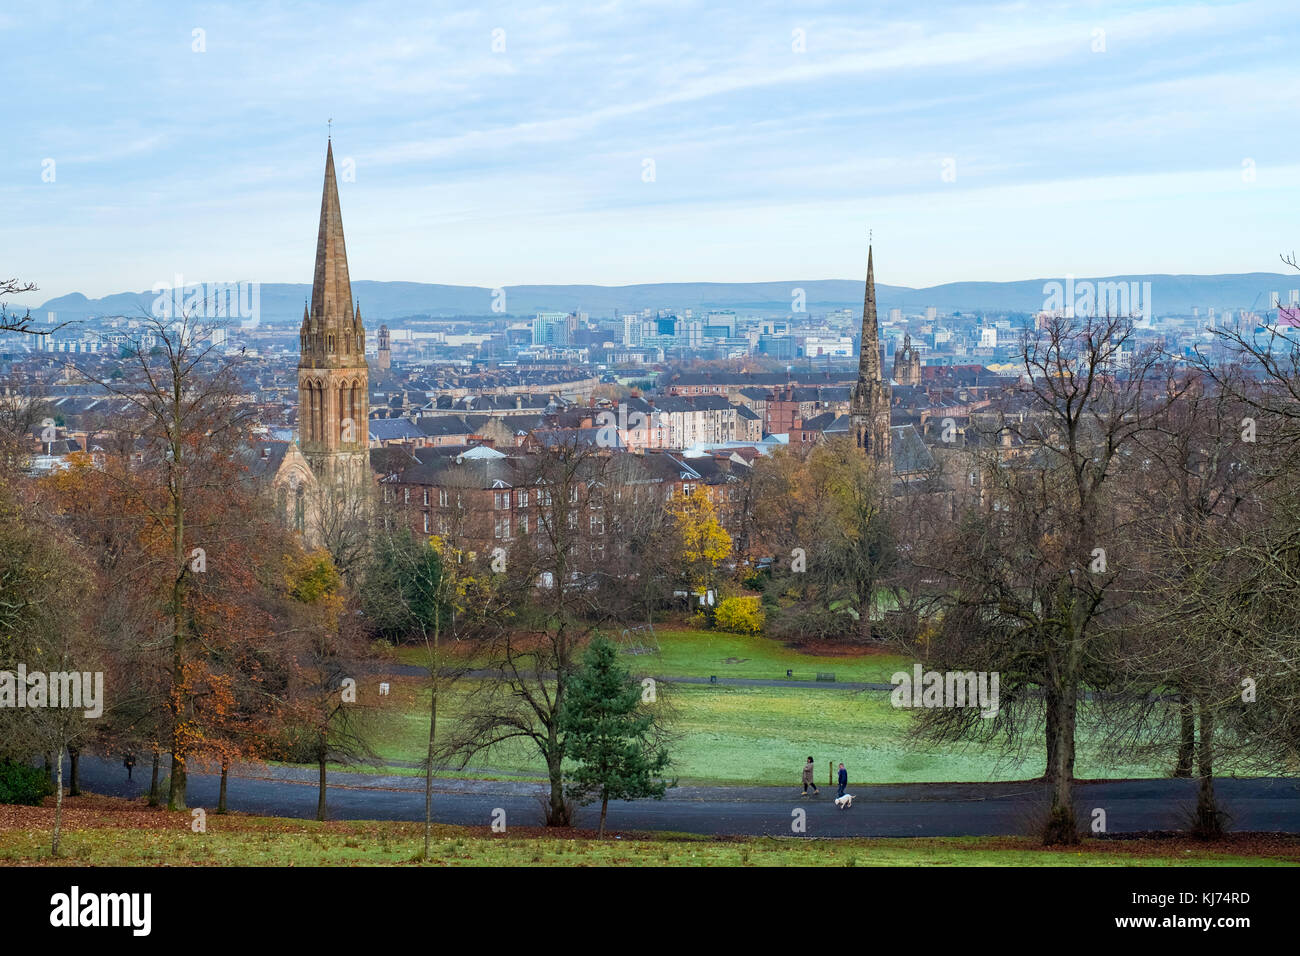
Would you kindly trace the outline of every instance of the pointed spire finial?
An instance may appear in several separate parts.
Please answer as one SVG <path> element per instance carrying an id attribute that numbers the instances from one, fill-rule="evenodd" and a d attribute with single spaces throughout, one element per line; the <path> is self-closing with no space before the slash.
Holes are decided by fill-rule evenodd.
<path id="1" fill-rule="evenodd" d="M 327 141 L 332 141 L 332 117 L 327 119 Z"/>

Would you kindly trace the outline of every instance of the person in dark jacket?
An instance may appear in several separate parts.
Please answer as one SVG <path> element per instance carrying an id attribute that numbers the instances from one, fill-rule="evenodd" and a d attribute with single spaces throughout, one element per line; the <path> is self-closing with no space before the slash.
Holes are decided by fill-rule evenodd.
<path id="1" fill-rule="evenodd" d="M 842 761 L 838 768 L 838 788 L 837 797 L 843 797 L 845 793 L 848 781 L 848 774 Z"/>
<path id="2" fill-rule="evenodd" d="M 127 753 L 124 758 L 123 764 L 127 771 L 129 781 L 131 780 L 132 772 L 135 763 L 135 759 L 133 755 L 129 753 Z"/>
<path id="3" fill-rule="evenodd" d="M 809 786 L 813 786 L 814 795 L 819 795 L 819 790 L 816 786 L 814 780 L 814 760 L 812 756 L 809 756 L 803 768 L 802 773 L 803 795 L 807 795 Z"/>

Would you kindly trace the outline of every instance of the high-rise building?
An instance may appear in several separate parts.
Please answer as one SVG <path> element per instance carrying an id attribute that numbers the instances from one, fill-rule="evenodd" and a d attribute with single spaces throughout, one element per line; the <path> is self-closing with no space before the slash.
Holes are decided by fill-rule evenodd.
<path id="1" fill-rule="evenodd" d="M 887 468 L 891 468 L 890 427 L 890 387 L 882 378 L 872 250 L 869 245 L 868 261 L 862 323 L 858 380 L 853 390 L 850 420 L 856 445 L 879 464 Z"/>
<path id="2" fill-rule="evenodd" d="M 532 329 L 532 345 L 567 346 L 570 342 L 569 330 L 570 324 L 570 314 L 565 312 L 538 312 L 533 322 Z"/>

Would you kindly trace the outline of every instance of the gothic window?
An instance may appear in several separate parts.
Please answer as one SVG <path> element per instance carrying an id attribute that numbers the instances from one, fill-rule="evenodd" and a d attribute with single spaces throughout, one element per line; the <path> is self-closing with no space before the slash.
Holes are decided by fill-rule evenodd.
<path id="1" fill-rule="evenodd" d="M 294 521 L 294 526 L 295 530 L 301 533 L 305 533 L 305 498 L 304 489 L 301 485 L 297 490 L 295 498 Z"/>

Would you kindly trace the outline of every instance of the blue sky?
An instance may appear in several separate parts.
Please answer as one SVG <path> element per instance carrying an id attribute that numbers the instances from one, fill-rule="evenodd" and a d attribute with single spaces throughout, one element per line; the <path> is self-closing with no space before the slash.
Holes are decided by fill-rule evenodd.
<path id="1" fill-rule="evenodd" d="M 39 282 L 38 300 L 76 290 L 95 296 L 174 280 L 311 281 L 327 122 L 332 117 L 336 158 L 356 171 L 340 192 L 353 278 L 481 285 L 854 278 L 863 274 L 868 230 L 874 232 L 878 281 L 905 285 L 1123 273 L 1283 271 L 1276 255 L 1300 245 L 1294 213 L 1300 185 L 1298 23 L 1293 0 L 1199 3 L 678 3 L 285 3 L 42 3 L 18 12 L 0 6 L 0 47 L 6 51 L 5 146 L 0 152 L 0 272 Z"/>

